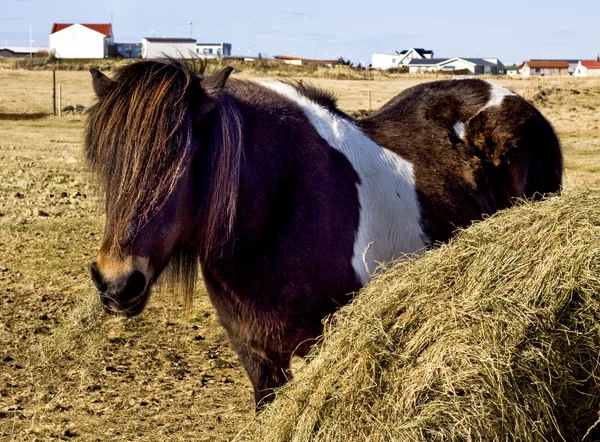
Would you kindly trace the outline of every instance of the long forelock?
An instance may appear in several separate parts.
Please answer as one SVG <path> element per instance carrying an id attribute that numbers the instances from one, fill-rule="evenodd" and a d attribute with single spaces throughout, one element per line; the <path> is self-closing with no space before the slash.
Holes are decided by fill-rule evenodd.
<path id="1" fill-rule="evenodd" d="M 112 90 L 90 110 L 87 124 L 85 150 L 88 163 L 98 176 L 101 187 L 107 198 L 107 219 L 111 223 L 113 252 L 122 253 L 123 244 L 131 241 L 142 226 L 160 209 L 161 205 L 173 191 L 179 176 L 188 165 L 193 138 L 193 124 L 187 100 L 188 89 L 192 81 L 201 78 L 205 65 L 198 70 L 190 65 L 171 60 L 167 62 L 140 62 L 120 69 L 115 76 L 115 84 Z M 183 292 L 186 306 L 190 305 L 196 279 L 199 258 L 208 259 L 209 253 L 219 249 L 231 237 L 235 220 L 243 151 L 242 118 L 233 96 L 225 91 L 216 105 L 215 121 L 211 130 L 209 150 L 211 154 L 207 180 L 208 184 L 203 224 L 186 243 L 174 250 L 165 280 L 177 290 Z"/>
<path id="2" fill-rule="evenodd" d="M 172 192 L 189 156 L 192 138 L 192 126 L 187 100 L 188 87 L 197 75 L 191 66 L 174 61 L 160 62 L 135 63 L 120 69 L 116 74 L 114 86 L 107 96 L 93 107 L 88 118 L 86 138 L 86 156 L 92 170 L 96 172 L 107 199 L 107 217 L 111 220 L 113 232 L 113 251 L 120 252 L 122 246 L 128 242 L 161 206 Z"/>

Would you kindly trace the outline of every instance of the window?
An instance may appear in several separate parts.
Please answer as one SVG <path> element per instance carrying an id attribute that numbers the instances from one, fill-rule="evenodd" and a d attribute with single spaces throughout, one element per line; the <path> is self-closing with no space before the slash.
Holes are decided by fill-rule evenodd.
<path id="1" fill-rule="evenodd" d="M 204 47 L 203 52 L 205 55 L 212 54 L 213 54 L 213 49 L 211 48 L 205 48 Z"/>
<path id="2" fill-rule="evenodd" d="M 221 48 L 217 48 L 217 53 L 218 55 L 222 55 L 222 50 Z"/>

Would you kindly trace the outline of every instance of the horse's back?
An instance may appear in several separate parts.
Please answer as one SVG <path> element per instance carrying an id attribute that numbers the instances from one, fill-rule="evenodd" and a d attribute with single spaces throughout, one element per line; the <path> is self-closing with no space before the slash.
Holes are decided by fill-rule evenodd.
<path id="1" fill-rule="evenodd" d="M 371 117 L 358 121 L 359 126 L 377 143 L 410 161 L 414 167 L 420 203 L 422 207 L 424 228 L 432 240 L 447 240 L 454 230 L 495 211 L 509 206 L 515 197 L 528 197 L 559 191 L 562 178 L 562 156 L 558 140 L 550 124 L 532 105 L 506 88 L 486 81 L 470 79 L 441 81 L 418 85 L 404 91 L 392 99 Z"/>

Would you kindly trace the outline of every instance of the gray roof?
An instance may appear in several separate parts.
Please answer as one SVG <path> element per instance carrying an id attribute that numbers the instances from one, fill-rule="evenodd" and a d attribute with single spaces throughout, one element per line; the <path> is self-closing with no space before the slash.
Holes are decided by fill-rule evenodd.
<path id="1" fill-rule="evenodd" d="M 477 65 L 490 66 L 496 66 L 496 64 L 481 58 L 473 58 L 455 57 L 450 58 L 443 58 L 421 59 L 415 59 L 411 60 L 408 64 L 410 66 L 432 66 L 458 59 Z"/>
<path id="2" fill-rule="evenodd" d="M 472 63 L 476 65 L 491 66 L 496 66 L 496 64 L 481 58 L 470 58 L 458 57 L 459 59 Z"/>
<path id="3" fill-rule="evenodd" d="M 417 65 L 424 66 L 436 65 L 444 62 L 450 60 L 449 58 L 433 58 L 431 59 L 412 59 L 408 64 L 409 66 L 413 66 Z"/>
<path id="4" fill-rule="evenodd" d="M 30 49 L 30 46 L 0 46 L 0 50 L 8 50 L 14 53 L 18 53 L 29 54 L 31 48 L 31 52 L 35 53 L 39 50 L 48 50 L 49 48 L 48 47 L 32 46 Z"/>
<path id="5" fill-rule="evenodd" d="M 144 37 L 147 41 L 153 42 L 157 42 L 178 43 L 196 43 L 196 40 L 191 38 L 170 38 L 148 37 Z"/>

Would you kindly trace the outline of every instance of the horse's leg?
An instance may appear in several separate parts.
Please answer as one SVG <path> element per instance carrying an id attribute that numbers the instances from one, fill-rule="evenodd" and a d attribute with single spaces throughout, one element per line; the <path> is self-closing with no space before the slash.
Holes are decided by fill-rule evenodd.
<path id="1" fill-rule="evenodd" d="M 260 411 L 267 403 L 271 402 L 274 398 L 273 390 L 285 384 L 290 377 L 289 370 L 291 356 L 286 354 L 266 354 L 251 348 L 246 342 L 236 340 L 232 340 L 232 344 L 253 384 L 256 408 L 256 411 Z"/>

